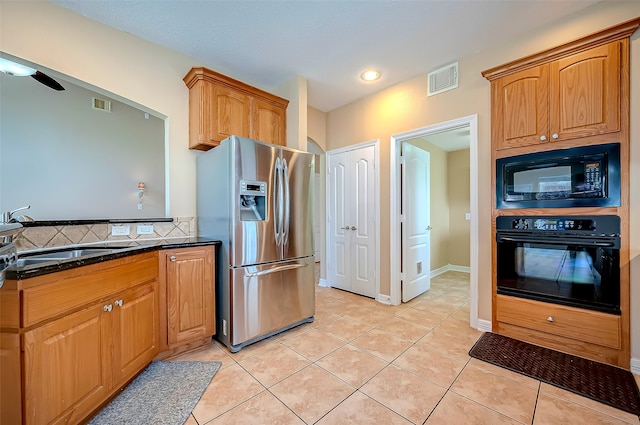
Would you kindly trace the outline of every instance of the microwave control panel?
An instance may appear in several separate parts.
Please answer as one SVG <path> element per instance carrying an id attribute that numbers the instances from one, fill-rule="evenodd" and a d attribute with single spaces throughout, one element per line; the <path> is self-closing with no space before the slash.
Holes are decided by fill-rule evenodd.
<path id="1" fill-rule="evenodd" d="M 601 174 L 601 161 L 587 161 L 584 165 L 585 171 L 584 176 L 585 190 L 598 191 L 602 189 Z"/>

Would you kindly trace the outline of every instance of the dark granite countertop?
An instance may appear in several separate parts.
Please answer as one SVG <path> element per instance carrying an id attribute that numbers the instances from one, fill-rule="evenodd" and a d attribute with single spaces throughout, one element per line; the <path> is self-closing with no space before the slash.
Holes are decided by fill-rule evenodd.
<path id="1" fill-rule="evenodd" d="M 221 245 L 220 241 L 197 237 L 191 238 L 172 238 L 153 240 L 121 241 L 109 241 L 105 242 L 79 245 L 70 245 L 19 252 L 19 259 L 27 259 L 40 254 L 61 252 L 76 249 L 92 249 L 98 252 L 79 257 L 57 260 L 22 266 L 15 265 L 6 269 L 6 279 L 25 279 L 91 264 L 156 250 L 212 245 Z"/>

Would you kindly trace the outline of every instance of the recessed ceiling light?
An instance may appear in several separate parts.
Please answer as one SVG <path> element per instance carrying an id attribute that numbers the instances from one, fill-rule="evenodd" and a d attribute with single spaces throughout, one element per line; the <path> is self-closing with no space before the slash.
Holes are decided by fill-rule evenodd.
<path id="1" fill-rule="evenodd" d="M 360 76 L 362 80 L 367 81 L 374 81 L 380 78 L 381 74 L 377 71 L 373 70 L 369 70 L 364 72 Z"/>

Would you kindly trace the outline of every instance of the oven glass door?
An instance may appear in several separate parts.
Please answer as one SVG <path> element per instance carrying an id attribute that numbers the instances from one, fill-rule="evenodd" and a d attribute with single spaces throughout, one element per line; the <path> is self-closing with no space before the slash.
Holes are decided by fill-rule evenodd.
<path id="1" fill-rule="evenodd" d="M 613 247 L 596 246 L 592 243 L 581 245 L 574 240 L 569 243 L 564 243 L 560 240 L 556 241 L 530 240 L 515 237 L 503 238 L 498 237 L 497 278 L 498 293 L 611 313 L 620 314 L 619 267 L 619 250 Z"/>

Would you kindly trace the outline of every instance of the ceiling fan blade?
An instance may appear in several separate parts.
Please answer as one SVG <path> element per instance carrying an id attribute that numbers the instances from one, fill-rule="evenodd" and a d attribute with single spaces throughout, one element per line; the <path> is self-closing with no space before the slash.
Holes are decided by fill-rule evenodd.
<path id="1" fill-rule="evenodd" d="M 36 73 L 30 76 L 39 82 L 53 89 L 58 91 L 62 91 L 65 90 L 63 86 L 58 83 L 57 81 L 43 73 L 39 71 L 36 71 Z"/>

